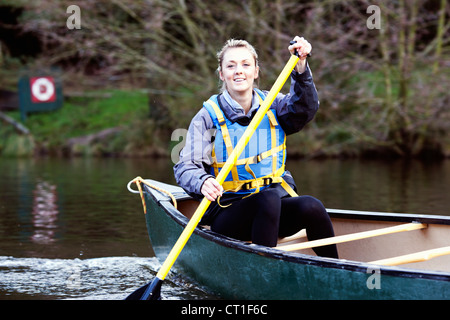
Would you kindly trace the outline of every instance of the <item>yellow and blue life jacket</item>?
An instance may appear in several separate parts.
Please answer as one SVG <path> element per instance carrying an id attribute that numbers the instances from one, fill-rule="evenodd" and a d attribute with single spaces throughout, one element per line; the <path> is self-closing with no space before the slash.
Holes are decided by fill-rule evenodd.
<path id="1" fill-rule="evenodd" d="M 274 110 L 269 109 L 260 123 L 257 129 L 253 135 L 222 185 L 225 192 L 246 193 L 255 193 L 273 183 L 280 183 L 292 197 L 297 195 L 284 180 L 286 155 L 286 136 L 283 130 L 279 124 Z M 211 174 L 217 176 L 233 149 L 237 144 L 247 127 L 236 122 L 230 121 L 224 114 L 219 106 L 218 95 L 213 95 L 210 99 L 203 104 L 209 113 L 217 130 L 213 144 Z M 255 89 L 260 100 L 260 106 L 265 97 L 264 92 Z"/>

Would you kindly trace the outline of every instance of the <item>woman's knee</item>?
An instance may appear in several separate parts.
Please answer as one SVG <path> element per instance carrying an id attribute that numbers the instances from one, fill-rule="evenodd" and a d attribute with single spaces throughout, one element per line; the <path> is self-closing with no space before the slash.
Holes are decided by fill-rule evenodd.
<path id="1" fill-rule="evenodd" d="M 326 211 L 325 207 L 321 201 L 314 197 L 308 195 L 304 195 L 299 197 L 299 202 L 300 210 L 310 212 L 322 213 L 326 213 Z"/>
<path id="2" fill-rule="evenodd" d="M 322 225 L 330 223 L 330 218 L 327 211 L 325 207 L 321 201 L 311 196 L 302 196 L 299 202 L 299 212 L 301 212 L 304 220 L 306 224 L 312 225 L 318 224 Z"/>

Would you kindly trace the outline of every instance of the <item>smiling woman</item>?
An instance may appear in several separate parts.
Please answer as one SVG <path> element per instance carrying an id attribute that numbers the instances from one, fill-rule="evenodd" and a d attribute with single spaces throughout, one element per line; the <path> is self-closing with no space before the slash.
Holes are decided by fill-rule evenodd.
<path id="1" fill-rule="evenodd" d="M 211 96 L 194 118 L 189 128 L 185 146 L 181 152 L 179 161 L 174 168 L 177 183 L 196 199 L 204 197 L 213 203 L 207 210 L 202 220 L 202 224 L 210 225 L 213 231 L 235 238 L 267 246 L 274 246 L 279 235 L 285 237 L 293 234 L 306 227 L 309 240 L 333 236 L 333 228 L 322 202 L 311 196 L 297 196 L 295 183 L 289 172 L 285 170 L 286 152 L 286 135 L 300 131 L 314 116 L 318 108 L 318 97 L 306 59 L 311 50 L 309 42 L 297 36 L 293 40 L 288 48 L 291 53 L 297 56 L 289 66 L 286 78 L 291 74 L 291 88 L 289 94 L 272 93 L 254 88 L 254 83 L 259 75 L 258 56 L 254 48 L 245 40 L 228 40 L 217 56 L 219 64 L 218 72 L 223 84 L 221 94 Z M 225 169 L 240 141 L 245 135 L 246 129 L 251 127 L 250 121 L 261 110 L 265 110 L 257 125 L 254 135 L 250 138 L 242 156 L 233 162 L 230 173 L 221 183 L 219 177 Z M 320 256 L 337 257 L 336 245 L 331 245 L 314 249 Z M 267 105 L 266 110 L 261 105 Z"/>

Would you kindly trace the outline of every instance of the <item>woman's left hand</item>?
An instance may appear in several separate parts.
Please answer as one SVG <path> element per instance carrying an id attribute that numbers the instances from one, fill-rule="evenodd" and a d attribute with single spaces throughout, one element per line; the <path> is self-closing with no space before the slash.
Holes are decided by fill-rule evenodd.
<path id="1" fill-rule="evenodd" d="M 294 54 L 296 49 L 297 51 L 300 59 L 296 67 L 296 71 L 300 73 L 304 72 L 306 68 L 306 59 L 307 55 L 311 52 L 312 48 L 311 44 L 305 39 L 303 37 L 295 36 L 293 40 L 296 42 L 288 47 L 288 48 L 291 54 Z"/>

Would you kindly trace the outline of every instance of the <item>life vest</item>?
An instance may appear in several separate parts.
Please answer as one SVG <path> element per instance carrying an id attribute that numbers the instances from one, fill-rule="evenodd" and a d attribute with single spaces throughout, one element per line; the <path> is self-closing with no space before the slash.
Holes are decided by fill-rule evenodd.
<path id="1" fill-rule="evenodd" d="M 286 136 L 283 130 L 279 124 L 275 112 L 270 108 L 265 115 L 240 156 L 228 175 L 222 185 L 225 192 L 246 193 L 251 194 L 257 192 L 273 183 L 280 183 L 292 196 L 296 196 L 294 190 L 284 181 L 286 154 Z M 219 106 L 218 95 L 213 95 L 210 99 L 203 104 L 209 113 L 217 130 L 213 145 L 212 156 L 211 175 L 217 176 L 234 148 L 242 136 L 247 127 L 236 122 L 230 121 L 224 114 Z M 255 89 L 261 104 L 265 97 L 262 91 Z"/>

